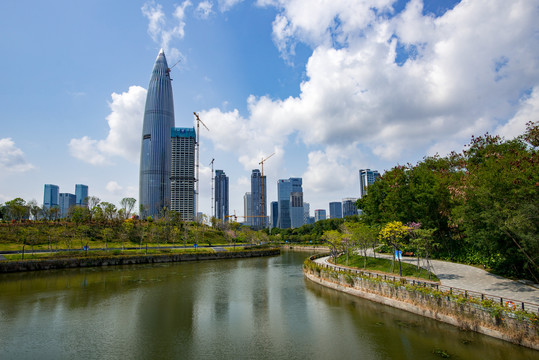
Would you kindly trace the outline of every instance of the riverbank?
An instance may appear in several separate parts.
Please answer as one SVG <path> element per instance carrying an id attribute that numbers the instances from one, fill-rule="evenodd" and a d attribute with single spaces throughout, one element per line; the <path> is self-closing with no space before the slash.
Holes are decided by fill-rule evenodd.
<path id="1" fill-rule="evenodd" d="M 136 255 L 118 255 L 71 258 L 65 259 L 28 260 L 14 261 L 4 261 L 0 262 L 0 273 L 5 273 L 46 270 L 69 268 L 110 266 L 157 263 L 213 260 L 245 258 L 269 256 L 275 256 L 280 254 L 280 248 L 274 248 L 272 249 L 260 249 L 254 250 L 210 252 L 198 253 L 168 254 Z"/>
<path id="2" fill-rule="evenodd" d="M 297 251 L 321 252 L 325 253 L 329 253 L 329 248 L 326 246 L 321 245 L 319 246 L 305 245 L 307 246 L 297 245 L 291 245 L 285 244 L 287 245 L 281 245 L 281 248 Z"/>
<path id="3" fill-rule="evenodd" d="M 539 351 L 539 322 L 536 314 L 518 309 L 512 304 L 501 305 L 489 299 L 479 299 L 471 298 L 465 295 L 442 291 L 424 284 L 409 284 L 405 282 L 390 280 L 378 277 L 372 277 L 351 271 L 340 271 L 325 267 L 309 259 L 305 262 L 303 271 L 306 278 L 320 285 L 386 305 L 430 318 L 450 324 L 466 330 L 470 330 L 534 349 Z"/>

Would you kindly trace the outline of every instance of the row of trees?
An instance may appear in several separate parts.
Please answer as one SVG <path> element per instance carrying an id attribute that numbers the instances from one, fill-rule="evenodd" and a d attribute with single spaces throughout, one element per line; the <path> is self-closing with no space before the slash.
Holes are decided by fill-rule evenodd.
<path id="1" fill-rule="evenodd" d="M 432 254 L 436 257 L 483 265 L 505 275 L 528 278 L 538 281 L 539 275 L 539 169 L 539 128 L 538 123 L 529 123 L 526 132 L 513 140 L 507 140 L 486 134 L 480 137 L 474 137 L 461 153 L 453 153 L 445 157 L 427 157 L 416 165 L 397 166 L 387 172 L 377 181 L 369 186 L 367 195 L 356 203 L 363 211 L 362 219 L 367 225 L 381 227 L 390 222 L 399 221 L 403 223 L 419 222 L 427 229 L 435 229 L 433 236 L 439 245 Z"/>

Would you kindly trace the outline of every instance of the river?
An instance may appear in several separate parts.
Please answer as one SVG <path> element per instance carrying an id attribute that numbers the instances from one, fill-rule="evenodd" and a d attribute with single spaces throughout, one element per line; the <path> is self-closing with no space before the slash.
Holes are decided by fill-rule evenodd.
<path id="1" fill-rule="evenodd" d="M 304 279 L 301 266 L 308 253 L 285 251 L 280 257 L 75 269 L 9 274 L 0 274 L 0 359 L 414 359 L 440 359 L 447 354 L 452 359 L 537 359 L 538 352 L 475 333 L 461 330 L 451 326 L 322 287 Z"/>

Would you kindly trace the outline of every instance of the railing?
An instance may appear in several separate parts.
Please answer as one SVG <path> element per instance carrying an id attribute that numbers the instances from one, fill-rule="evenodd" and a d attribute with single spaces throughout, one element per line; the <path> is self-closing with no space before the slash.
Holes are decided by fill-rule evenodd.
<path id="1" fill-rule="evenodd" d="M 377 273 L 338 265 L 323 263 L 316 263 L 320 266 L 326 268 L 331 268 L 371 278 L 377 278 L 385 280 L 396 281 L 406 284 L 435 288 L 440 291 L 447 292 L 454 295 L 462 295 L 466 298 L 474 298 L 482 300 L 489 299 L 496 302 L 499 302 L 501 306 L 509 307 L 514 310 L 518 307 L 524 310 L 537 313 L 539 314 L 539 304 L 532 303 L 498 296 L 489 294 L 442 285 L 431 281 L 421 281 L 414 279 L 410 279 L 403 277 Z M 312 261 L 316 259 L 327 256 L 327 254 L 316 254 L 308 258 Z"/>

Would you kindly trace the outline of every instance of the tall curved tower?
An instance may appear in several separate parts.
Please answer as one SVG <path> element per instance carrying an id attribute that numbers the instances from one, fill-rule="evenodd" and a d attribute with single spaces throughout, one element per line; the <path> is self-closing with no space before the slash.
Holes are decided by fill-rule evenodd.
<path id="1" fill-rule="evenodd" d="M 171 169 L 171 130 L 174 126 L 174 109 L 170 73 L 163 49 L 161 49 L 156 60 L 151 77 L 148 89 L 143 122 L 140 168 L 139 193 L 140 214 L 143 219 L 149 216 L 158 217 L 164 206 L 170 208 L 171 187 L 170 183 Z"/>

